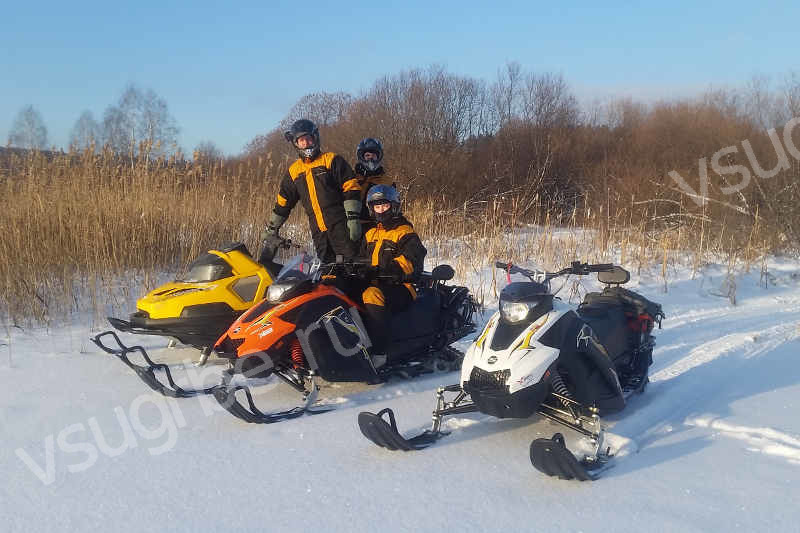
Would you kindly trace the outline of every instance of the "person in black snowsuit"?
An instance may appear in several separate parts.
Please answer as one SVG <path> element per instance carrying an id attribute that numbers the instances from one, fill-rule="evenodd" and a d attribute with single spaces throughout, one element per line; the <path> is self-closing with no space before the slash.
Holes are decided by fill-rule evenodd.
<path id="1" fill-rule="evenodd" d="M 261 235 L 265 250 L 275 249 L 279 240 L 278 232 L 299 200 L 307 213 L 316 254 L 323 263 L 335 262 L 337 254 L 349 260 L 357 253 L 362 234 L 360 217 L 361 207 L 361 186 L 352 169 L 344 158 L 334 153 L 321 151 L 319 130 L 311 120 L 302 119 L 295 122 L 284 137 L 298 150 L 299 158 L 290 167 L 282 179 L 274 208 L 267 228 Z"/>
<path id="2" fill-rule="evenodd" d="M 391 315 L 407 308 L 416 299 L 416 291 L 413 285 L 422 272 L 426 251 L 412 225 L 401 213 L 399 195 L 395 188 L 384 184 L 373 185 L 367 197 L 367 205 L 375 225 L 365 232 L 365 237 L 362 243 L 362 256 L 369 258 L 374 270 L 375 278 L 371 283 L 361 286 L 361 298 L 366 311 L 366 325 L 372 342 L 371 355 L 375 367 L 381 367 L 385 362 L 390 340 L 389 326 Z"/>

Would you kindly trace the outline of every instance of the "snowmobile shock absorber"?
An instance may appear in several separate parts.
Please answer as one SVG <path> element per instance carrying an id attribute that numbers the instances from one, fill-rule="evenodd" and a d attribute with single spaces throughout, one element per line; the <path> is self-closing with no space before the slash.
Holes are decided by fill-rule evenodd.
<path id="1" fill-rule="evenodd" d="M 571 395 L 568 389 L 564 383 L 559 373 L 555 370 L 553 370 L 551 380 L 552 387 L 555 393 L 558 395 L 561 402 L 564 406 L 569 408 L 570 406 L 569 402 L 563 398 L 571 399 Z"/>
<path id="2" fill-rule="evenodd" d="M 292 342 L 290 347 L 291 357 L 295 369 L 299 369 L 305 367 L 305 360 L 303 352 L 302 347 L 298 339 L 295 338 Z"/>

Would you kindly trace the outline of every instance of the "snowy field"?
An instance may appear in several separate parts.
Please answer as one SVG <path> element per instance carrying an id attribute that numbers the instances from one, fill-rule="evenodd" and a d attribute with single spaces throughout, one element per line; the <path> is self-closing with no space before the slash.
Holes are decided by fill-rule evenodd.
<path id="1" fill-rule="evenodd" d="M 560 428 L 545 420 L 498 420 L 479 415 L 448 420 L 453 433 L 426 450 L 412 453 L 388 452 L 362 438 L 355 421 L 359 411 L 393 407 L 402 432 L 416 432 L 429 424 L 436 386 L 458 381 L 456 372 L 373 386 L 355 385 L 323 388 L 323 401 L 338 406 L 333 412 L 265 426 L 248 425 L 219 410 L 212 398 L 169 400 L 153 395 L 129 369 L 88 342 L 90 328 L 78 325 L 44 331 L 11 329 L 0 332 L 0 531 L 14 532 L 110 530 L 115 533 L 151 531 L 450 531 L 800 531 L 800 414 L 800 261 L 776 259 L 769 264 L 768 288 L 758 271 L 735 276 L 737 306 L 714 294 L 725 276 L 722 268 L 708 267 L 692 278 L 689 272 L 671 272 L 667 294 L 660 278 L 634 275 L 629 287 L 663 304 L 667 317 L 658 335 L 649 388 L 622 413 L 609 419 L 608 443 L 619 449 L 617 465 L 593 483 L 565 482 L 543 476 L 528 461 L 528 448 L 533 438 L 549 437 Z M 188 348 L 166 349 L 164 339 L 124 336 L 126 344 L 142 343 L 160 359 L 174 361 L 197 357 Z M 264 408 L 292 401 L 286 391 L 268 385 L 257 400 Z"/>

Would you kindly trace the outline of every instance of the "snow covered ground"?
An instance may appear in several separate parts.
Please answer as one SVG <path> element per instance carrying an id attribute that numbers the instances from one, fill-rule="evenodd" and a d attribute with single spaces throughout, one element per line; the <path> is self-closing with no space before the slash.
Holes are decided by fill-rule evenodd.
<path id="1" fill-rule="evenodd" d="M 248 425 L 219 410 L 212 398 L 168 400 L 152 395 L 129 369 L 88 342 L 89 328 L 79 325 L 46 331 L 12 329 L 0 334 L 0 530 L 14 532 L 112 530 L 116 533 L 148 531 L 378 530 L 643 531 L 798 531 L 800 476 L 800 262 L 784 259 L 770 261 L 768 289 L 758 272 L 736 276 L 736 306 L 712 293 L 724 278 L 724 270 L 709 266 L 692 279 L 688 271 L 671 272 L 668 293 L 657 276 L 635 276 L 629 287 L 662 304 L 668 317 L 658 335 L 649 389 L 610 420 L 609 443 L 618 448 L 619 463 L 594 483 L 565 482 L 545 477 L 531 467 L 527 450 L 534 437 L 549 437 L 559 428 L 545 420 L 498 420 L 478 415 L 449 420 L 453 433 L 424 452 L 390 453 L 371 444 L 357 430 L 358 411 L 393 407 L 402 431 L 413 432 L 429 425 L 436 386 L 457 381 L 456 372 L 373 386 L 347 385 L 323 389 L 324 402 L 337 404 L 334 412 L 265 426 Z M 185 359 L 197 355 L 187 348 L 167 350 L 162 339 L 123 337 L 126 342 L 143 344 L 160 358 Z M 268 386 L 258 400 L 264 407 L 290 401 L 285 391 Z"/>

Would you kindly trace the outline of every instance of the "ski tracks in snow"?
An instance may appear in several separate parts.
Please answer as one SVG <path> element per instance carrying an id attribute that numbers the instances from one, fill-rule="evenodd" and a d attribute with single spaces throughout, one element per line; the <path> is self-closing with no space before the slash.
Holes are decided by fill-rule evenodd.
<path id="1" fill-rule="evenodd" d="M 747 450 L 776 456 L 787 459 L 791 463 L 800 465 L 800 439 L 791 436 L 771 428 L 758 428 L 732 424 L 723 420 L 717 419 L 712 416 L 696 416 L 687 418 L 684 423 L 689 426 L 708 428 L 715 431 L 724 436 L 745 441 L 749 446 Z"/>
<path id="2" fill-rule="evenodd" d="M 607 436 L 607 443 L 620 450 L 617 455 L 623 456 L 653 445 L 665 437 L 690 428 L 706 428 L 720 435 L 744 441 L 748 450 L 782 458 L 800 466 L 800 439 L 772 427 L 752 427 L 725 420 L 726 415 L 707 413 L 718 411 L 730 411 L 731 403 L 777 388 L 798 384 L 797 373 L 781 373 L 781 365 L 793 368 L 791 360 L 800 345 L 795 346 L 800 336 L 800 298 L 793 295 L 766 295 L 746 300 L 738 307 L 687 310 L 674 321 L 665 322 L 664 334 L 658 336 L 650 387 L 642 397 L 633 399 L 632 411 L 610 417 L 611 431 Z M 752 375 L 758 373 L 771 377 L 770 386 L 759 385 Z"/>

